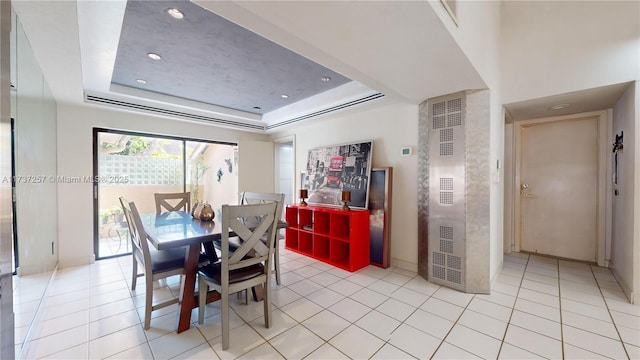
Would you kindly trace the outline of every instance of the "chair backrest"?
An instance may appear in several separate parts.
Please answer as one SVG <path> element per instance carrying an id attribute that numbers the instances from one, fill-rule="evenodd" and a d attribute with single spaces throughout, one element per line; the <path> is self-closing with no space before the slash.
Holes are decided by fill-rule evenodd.
<path id="1" fill-rule="evenodd" d="M 167 211 L 184 211 L 189 212 L 191 208 L 191 200 L 190 191 L 185 193 L 154 193 L 155 202 L 156 210 L 156 214 L 159 215 L 163 212 L 163 207 Z M 169 200 L 179 200 L 173 204 L 166 201 Z"/>
<path id="2" fill-rule="evenodd" d="M 240 204 L 246 205 L 249 204 L 258 204 L 270 202 L 272 201 L 277 203 L 276 213 L 276 217 L 278 220 L 282 219 L 282 215 L 285 196 L 285 194 L 281 193 L 272 193 L 250 192 L 242 192 L 241 197 Z"/>
<path id="3" fill-rule="evenodd" d="M 132 254 L 143 266 L 145 270 L 145 274 L 149 274 L 146 276 L 151 276 L 151 257 L 147 237 L 140 215 L 134 202 L 129 201 L 123 197 L 119 198 L 128 225 L 130 238 L 132 243 Z"/>
<path id="4" fill-rule="evenodd" d="M 272 264 L 270 264 L 274 249 L 277 220 L 276 214 L 277 202 L 269 202 L 262 204 L 236 205 L 222 205 L 221 271 L 221 284 L 228 284 L 229 271 L 265 262 L 265 274 L 270 275 Z M 241 245 L 229 256 L 229 236 L 230 230 L 241 238 Z M 264 235 L 268 235 L 266 243 L 260 240 Z"/>

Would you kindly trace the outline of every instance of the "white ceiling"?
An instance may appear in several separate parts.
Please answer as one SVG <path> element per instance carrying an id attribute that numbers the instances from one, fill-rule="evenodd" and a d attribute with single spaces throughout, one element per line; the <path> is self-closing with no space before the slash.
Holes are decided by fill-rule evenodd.
<path id="1" fill-rule="evenodd" d="M 406 102 L 417 104 L 430 97 L 468 89 L 485 87 L 484 83 L 443 25 L 428 2 L 289 2 L 269 1 L 251 2 L 193 1 L 199 5 L 280 45 L 354 81 L 315 96 L 261 115 L 193 100 L 111 84 L 126 2 L 115 1 L 18 1 L 13 4 L 57 102 L 85 103 L 86 95 L 104 100 L 172 110 L 178 115 L 195 114 L 199 120 L 220 119 L 237 124 L 251 124 L 257 129 L 277 128 L 279 123 L 291 123 L 327 109 L 358 102 L 361 98 L 371 100 L 381 96 Z"/>
<path id="2" fill-rule="evenodd" d="M 384 97 L 397 101 L 418 104 L 429 98 L 469 89 L 483 89 L 486 85 L 435 13 L 433 6 L 440 6 L 439 2 L 413 1 L 290 1 L 244 1 L 238 2 L 193 0 L 196 4 L 319 64 L 354 80 L 336 88 L 261 115 L 169 95 L 112 84 L 112 77 L 126 4 L 125 0 L 105 1 L 12 1 L 51 90 L 58 102 L 96 106 L 96 99 L 127 106 L 146 107 L 148 113 L 158 108 L 176 119 L 186 119 L 255 131 L 275 131 L 300 121 L 320 121 L 323 117 L 318 115 Z M 512 120 L 520 120 L 602 109 L 612 107 L 629 84 L 620 84 L 504 105 Z M 572 104 L 568 109 L 552 111 L 548 107 L 562 103 Z"/>
<path id="3" fill-rule="evenodd" d="M 631 84 L 630 83 L 617 84 L 556 95 L 524 101 L 507 104 L 504 105 L 506 110 L 509 115 L 509 121 L 518 121 L 566 115 L 593 111 L 612 108 Z M 563 104 L 569 105 L 568 107 L 555 110 L 550 107 Z"/>

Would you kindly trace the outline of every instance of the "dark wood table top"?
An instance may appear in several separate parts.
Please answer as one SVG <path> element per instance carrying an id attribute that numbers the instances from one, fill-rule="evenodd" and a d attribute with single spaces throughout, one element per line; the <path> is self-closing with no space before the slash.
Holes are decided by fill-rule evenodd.
<path id="1" fill-rule="evenodd" d="M 188 213 L 181 211 L 165 212 L 161 215 L 151 214 L 145 214 L 141 215 L 142 221 L 146 232 L 151 243 L 159 250 L 217 240 L 221 238 L 221 221 L 203 221 L 195 219 Z"/>
<path id="2" fill-rule="evenodd" d="M 152 243 L 158 250 L 162 250 L 170 248 L 202 243 L 221 239 L 221 221 L 203 221 L 195 219 L 188 213 L 181 211 L 174 211 L 172 212 L 166 212 L 160 215 L 152 214 L 145 214 L 141 215 L 142 221 L 148 236 Z M 287 222 L 279 220 L 277 229 L 285 228 L 289 226 Z"/>

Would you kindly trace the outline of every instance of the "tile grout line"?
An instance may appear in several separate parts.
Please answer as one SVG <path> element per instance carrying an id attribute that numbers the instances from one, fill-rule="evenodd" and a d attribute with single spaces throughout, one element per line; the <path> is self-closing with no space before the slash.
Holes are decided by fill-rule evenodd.
<path id="1" fill-rule="evenodd" d="M 520 294 L 520 289 L 522 289 L 522 284 L 525 280 L 524 277 L 527 272 L 527 268 L 529 267 L 529 263 L 531 260 L 531 254 L 527 254 L 527 263 L 522 271 L 522 275 L 520 278 L 520 285 L 518 285 L 518 291 L 515 296 L 515 300 L 511 309 L 511 314 L 509 314 L 509 320 L 507 321 L 507 325 L 504 330 L 504 334 L 500 343 L 500 348 L 498 351 L 498 358 L 502 352 L 502 348 L 507 337 L 507 330 L 508 332 L 511 325 L 511 319 L 513 318 L 513 314 L 516 310 L 516 303 L 518 302 L 518 298 Z M 533 354 L 532 352 L 526 349 L 522 349 L 521 347 L 511 344 L 510 345 L 518 348 Z M 542 355 L 535 354 L 535 355 L 542 356 Z M 558 274 L 558 278 L 560 277 Z M 562 325 L 559 326 L 562 327 Z M 533 315 L 535 314 L 530 314 Z M 517 325 L 512 325 L 515 326 Z"/>
<path id="2" fill-rule="evenodd" d="M 383 347 L 387 345 L 394 346 L 394 345 L 389 343 L 390 338 L 393 333 L 398 330 L 398 328 L 404 324 L 406 320 L 414 314 L 419 308 L 419 305 L 415 310 L 408 315 L 404 320 L 400 321 L 398 325 L 391 331 L 389 335 L 389 339 L 383 340 L 383 345 L 372 354 L 369 358 L 371 358 L 381 351 Z M 412 277 L 406 282 L 393 291 L 392 293 L 403 287 L 408 283 L 420 275 L 416 275 Z M 390 295 L 389 298 L 379 305 L 372 309 L 372 311 L 376 311 L 376 308 L 383 304 L 390 299 L 393 299 Z M 437 290 L 430 295 L 424 300 L 420 306 L 422 306 Z M 397 349 L 411 356 L 412 355 L 401 349 Z M 376 290 L 370 289 L 369 290 L 379 293 Z M 362 329 L 366 332 L 370 333 L 367 329 Z M 384 281 L 382 277 L 379 281 Z M 354 323 L 352 324 L 359 327 L 359 326 Z M 406 324 L 408 327 L 412 325 Z M 395 299 L 399 302 L 400 300 Z M 394 283 L 393 285 L 398 285 Z M 393 318 L 391 319 L 398 320 Z M 410 304 L 406 304 L 410 306 Z M 403 303 L 405 302 L 400 301 Z M 375 336 L 374 334 L 371 335 Z"/>
<path id="3" fill-rule="evenodd" d="M 603 299 L 605 306 L 605 307 L 618 336 L 623 349 L 628 359 L 630 359 L 631 358 L 623 340 L 617 325 L 611 313 L 611 309 L 610 309 L 599 282 L 592 268 L 589 264 L 589 268 L 592 275 L 595 280 L 598 287 L 599 292 Z"/>
<path id="4" fill-rule="evenodd" d="M 398 325 L 390 332 L 389 336 L 394 333 L 397 329 L 405 323 L 405 321 L 419 309 L 419 305 L 415 310 L 410 313 L 404 320 L 400 321 Z M 384 340 L 380 339 L 384 342 L 369 358 L 373 357 L 376 354 L 387 344 L 393 347 L 393 344 L 389 344 L 389 339 Z M 383 302 L 375 307 L 370 311 L 377 311 L 376 309 L 380 306 L 388 301 L 388 300 L 393 299 L 409 306 L 413 306 L 402 301 L 396 299 L 388 295 L 388 299 Z M 395 293 L 399 289 L 403 288 L 407 283 L 414 279 L 420 275 L 416 275 L 412 277 L 406 282 L 391 293 Z M 350 323 L 375 337 L 379 339 L 376 335 L 363 328 L 359 326 L 355 322 Z M 368 289 L 379 294 L 386 296 L 386 295 L 374 290 L 367 287 L 363 287 L 363 289 Z M 420 306 L 425 303 L 428 299 L 432 297 L 433 293 L 426 298 Z M 350 298 L 352 294 L 347 297 L 359 303 L 361 303 L 355 299 Z M 411 356 L 413 356 L 405 351 L 400 349 L 397 349 Z M 345 329 L 331 338 L 333 338 L 347 329 Z M 366 316 L 365 315 L 355 321 L 358 321 Z M 385 281 L 381 278 L 376 281 Z M 394 283 L 386 282 L 394 285 L 398 285 Z M 389 317 L 395 320 L 398 320 L 390 316 Z M 369 307 L 368 305 L 362 304 L 362 305 Z M 408 326 L 412 325 L 406 324 Z M 389 316 L 384 314 L 382 315 Z M 331 310 L 327 310 L 331 312 Z"/>
<path id="5" fill-rule="evenodd" d="M 430 359 L 434 359 L 433 358 L 447 338 L 453 329 L 458 323 L 458 322 L 464 313 L 468 308 L 469 304 L 475 299 L 476 295 L 475 293 L 467 303 L 461 312 L 453 323 L 451 327 L 442 339 L 440 343 L 431 356 Z M 479 357 L 482 358 L 482 356 L 479 356 L 465 349 L 463 349 L 456 345 L 450 344 L 451 345 L 461 349 L 464 351 Z M 436 299 L 443 301 L 437 297 Z M 471 329 L 473 332 L 477 330 Z M 434 295 L 432 294 L 430 298 Z M 447 300 L 446 302 L 450 303 Z M 461 326 L 465 325 L 460 324 Z M 452 304 L 455 305 L 457 304 Z M 499 350 L 498 353 L 499 355 Z"/>
<path id="6" fill-rule="evenodd" d="M 433 296 L 441 287 L 442 289 L 442 285 L 438 285 L 438 288 L 428 295 L 426 299 L 419 305 L 403 320 L 398 324 L 390 334 L 390 335 L 394 333 L 400 326 L 405 325 L 410 327 L 416 330 L 424 333 L 428 335 L 430 335 L 419 329 L 415 327 L 410 324 L 405 323 L 407 319 L 408 319 L 419 310 L 421 310 L 420 307 L 424 305 L 429 299 L 434 298 Z M 413 357 L 414 356 L 405 351 L 401 349 L 399 349 L 392 344 L 389 343 L 389 339 L 385 340 L 384 339 L 384 344 L 370 357 L 372 357 L 379 352 L 382 348 L 383 347 L 388 344 L 393 347 L 398 349 L 400 351 L 409 355 Z M 435 355 L 440 347 L 444 341 L 444 340 L 455 324 L 455 322 L 449 330 L 449 331 L 443 338 L 440 342 L 440 344 L 436 348 L 431 356 L 431 358 Z M 394 292 L 402 288 L 408 283 L 421 275 L 416 275 L 402 285 L 397 288 Z M 400 300 L 390 297 L 386 300 L 393 299 L 403 303 L 404 304 L 414 307 L 413 305 L 409 304 L 406 303 Z M 440 317 L 436 314 L 432 314 L 432 313 L 428 311 L 424 311 L 432 315 Z M 427 295 L 426 294 L 415 291 L 415 292 L 423 295 Z M 372 291 L 377 292 L 376 290 L 370 289 Z M 405 288 L 408 290 L 413 290 L 409 288 Z M 440 300 L 443 301 L 441 299 L 437 298 L 434 299 Z M 448 319 L 442 318 L 449 321 L 451 321 Z M 362 329 L 364 330 L 368 332 L 366 329 Z M 461 312 L 461 314 L 459 317 L 463 314 Z M 382 280 L 384 279 L 380 279 L 378 280 Z M 376 310 L 375 308 L 372 310 Z"/>
<path id="7" fill-rule="evenodd" d="M 344 355 L 350 357 L 346 354 L 329 343 L 330 340 L 333 339 L 343 332 L 352 325 L 357 327 L 378 339 L 382 340 L 383 344 L 370 356 L 372 357 L 380 351 L 384 346 L 388 344 L 391 346 L 394 346 L 391 344 L 389 344 L 389 339 L 385 340 L 381 339 L 367 330 L 357 325 L 356 322 L 360 320 L 373 311 L 376 311 L 377 307 L 383 304 L 387 301 L 394 298 L 381 293 L 373 289 L 369 289 L 368 286 L 363 286 L 359 284 L 353 283 L 363 288 L 349 295 L 344 297 L 341 301 L 347 298 L 359 304 L 372 309 L 368 313 L 357 319 L 344 329 L 340 331 L 327 340 L 321 339 L 324 340 L 324 344 L 328 344 Z M 364 289 L 367 289 L 381 295 L 389 297 L 385 301 L 373 308 L 369 307 L 369 306 L 355 299 L 350 298 L 352 295 Z M 394 292 L 401 288 L 406 284 L 418 276 L 416 275 L 412 277 L 402 285 L 398 286 L 399 287 L 392 292 Z M 390 335 L 398 329 L 407 319 L 401 321 L 399 325 L 397 325 L 394 329 L 390 334 Z M 309 331 L 315 335 L 320 337 L 310 329 L 300 322 L 299 324 Z M 323 308 L 323 312 L 325 310 L 337 316 L 341 316 L 332 311 L 328 308 Z M 378 281 L 384 281 L 383 279 L 389 275 L 382 278 L 378 278 L 372 283 L 370 285 Z M 318 349 L 316 349 L 304 357 L 306 358 Z M 352 282 L 346 278 L 341 278 L 341 280 Z M 315 303 L 309 299 L 305 296 L 302 297 L 313 303 Z M 415 309 L 407 318 L 411 316 L 418 308 Z M 386 282 L 390 284 L 398 285 L 394 283 Z M 431 294 L 423 303 L 431 297 Z M 402 351 L 406 353 L 407 352 L 400 349 L 398 350 Z M 396 300 L 401 302 L 407 304 L 401 301 L 396 299 Z M 395 320 L 397 319 L 390 317 Z M 392 272 L 394 270 L 389 270 Z M 369 275 L 364 275 L 370 277 Z M 293 289 L 292 291 L 296 292 Z M 406 324 L 409 326 L 411 325 Z M 412 306 L 408 304 L 407 305 Z M 309 318 L 314 316 L 314 315 Z"/>
<path id="8" fill-rule="evenodd" d="M 57 274 L 58 269 L 57 264 L 53 271 L 48 280 L 44 290 L 42 296 L 39 301 L 35 314 L 30 324 L 26 334 L 23 341 L 20 351 L 16 356 L 16 359 L 26 359 L 26 356 L 31 352 L 31 343 L 35 340 L 31 339 L 31 338 L 36 326 L 38 326 L 41 321 L 43 308 L 48 300 L 49 295 L 50 287 L 53 283 Z M 50 354 L 45 356 L 50 356 Z"/>
<path id="9" fill-rule="evenodd" d="M 354 284 L 362 287 L 362 289 L 367 289 L 377 294 L 383 295 L 387 297 L 386 301 L 392 299 L 415 308 L 389 333 L 392 334 L 397 331 L 398 327 L 405 325 L 417 329 L 406 322 L 407 320 L 417 312 L 424 303 L 430 299 L 437 299 L 447 303 L 457 305 L 459 301 L 455 302 L 451 301 L 457 299 L 456 297 L 447 300 L 443 300 L 433 295 L 442 287 L 439 287 L 428 295 L 423 292 L 405 287 L 409 282 L 417 277 L 417 275 L 415 275 L 405 282 L 392 292 L 393 293 L 401 289 L 410 290 L 427 297 L 421 304 L 416 307 L 410 304 L 382 293 L 377 290 L 371 289 L 366 286 L 362 286 L 359 284 L 347 279 L 347 277 L 340 277 L 339 281 L 344 280 L 348 282 L 353 282 Z M 598 334 L 598 333 L 589 331 L 589 333 L 605 337 L 620 343 L 623 347 L 626 357 L 630 359 L 630 351 L 632 350 L 626 347 L 621 335 L 620 328 L 621 327 L 625 328 L 624 322 L 618 325 L 612 315 L 614 309 L 610 307 L 606 297 L 605 296 L 605 292 L 609 289 L 607 286 L 608 282 L 605 283 L 606 277 L 600 282 L 595 270 L 598 270 L 594 267 L 590 265 L 589 269 L 593 278 L 595 278 L 596 284 L 598 287 L 598 291 L 605 304 L 610 319 L 616 330 L 617 339 L 611 337 Z M 563 323 L 563 318 L 562 314 L 563 302 L 562 294 L 563 280 L 560 276 L 560 273 L 567 275 L 573 274 L 573 269 L 564 267 L 560 261 L 556 259 L 556 271 L 558 274 L 558 294 L 560 318 L 561 336 L 561 342 L 562 356 L 564 357 L 568 348 L 565 350 L 564 329 L 565 325 L 569 327 L 574 328 L 573 326 Z M 512 318 L 516 311 L 515 306 L 523 287 L 523 283 L 526 278 L 527 270 L 536 264 L 535 263 L 530 255 L 528 255 L 527 260 L 520 276 L 520 282 L 515 295 L 515 300 L 511 308 L 511 312 L 504 332 L 502 338 L 496 357 L 500 355 L 502 352 L 509 326 L 518 326 L 511 324 Z M 369 332 L 369 330 L 362 328 L 361 325 L 357 325 L 356 322 L 376 310 L 381 304 L 379 304 L 374 307 L 371 307 L 369 312 L 356 320 L 348 324 L 347 328 L 353 325 L 378 339 L 382 340 L 381 345 L 370 357 L 375 357 L 375 355 L 381 353 L 383 346 L 384 348 L 387 344 L 391 347 L 389 351 L 398 351 L 398 355 L 400 353 L 406 354 L 406 356 L 414 356 L 407 352 L 404 348 L 397 347 L 390 343 L 390 336 L 385 340 Z M 459 324 L 462 326 L 467 327 L 460 322 L 461 317 L 468 311 L 475 311 L 469 308 L 470 304 L 474 299 L 480 299 L 477 295 L 473 295 L 467 303 L 458 316 L 437 346 L 431 356 L 431 358 L 436 357 L 436 353 L 441 349 L 443 344 L 451 333 L 454 327 Z M 271 344 L 270 340 L 267 340 L 263 334 L 259 332 L 254 328 L 255 324 L 245 321 L 237 312 L 235 308 L 231 308 L 241 320 L 251 329 L 257 333 L 264 342 L 257 346 L 251 348 L 243 354 L 239 354 L 238 356 L 246 356 L 246 354 L 257 349 L 265 344 L 273 351 L 275 356 L 283 356 L 282 353 Z M 295 321 L 293 326 L 300 325 L 322 340 L 319 346 L 314 349 L 308 354 L 304 358 L 312 357 L 314 353 L 327 344 L 338 353 L 348 357 L 342 350 L 329 343 L 329 341 L 345 331 L 346 328 L 337 333 L 327 340 L 323 339 L 300 322 L 300 321 L 293 319 Z M 199 334 L 206 340 L 203 343 L 193 348 L 184 350 L 179 354 L 173 355 L 177 357 L 196 348 L 207 344 L 214 352 L 216 356 L 220 356 L 213 348 L 200 328 L 198 328 Z M 127 276 L 123 270 L 126 265 L 124 262 L 118 261 L 119 269 L 122 275 L 126 290 L 131 290 L 127 280 L 131 275 Z M 146 342 L 139 344 L 138 347 L 146 343 L 145 351 L 149 350 L 151 355 L 155 360 L 156 356 L 149 342 L 149 334 L 143 330 L 145 336 Z M 139 321 L 135 326 L 142 326 L 142 319 L 140 319 L 140 313 L 137 306 L 135 306 L 135 298 L 131 292 L 129 291 L 130 298 L 134 303 L 134 312 L 135 310 Z M 386 281 L 383 278 L 367 274 L 362 274 L 376 279 L 374 282 L 383 281 L 393 285 L 397 285 L 398 284 Z M 366 305 L 355 299 L 351 298 L 352 294 L 345 296 L 344 299 L 349 299 L 357 303 L 369 308 L 369 305 Z M 99 281 L 91 281 L 91 289 L 93 289 L 102 286 Z M 86 349 L 87 355 L 90 351 L 89 343 L 92 341 L 89 338 L 91 334 L 87 335 Z M 566 300 L 576 301 L 586 305 L 589 305 L 598 307 L 600 306 L 585 302 L 568 298 Z M 91 266 L 89 270 L 93 273 L 99 273 L 101 269 Z M 450 342 L 447 342 L 448 346 L 450 345 L 455 348 L 461 349 L 463 351 L 468 351 Z M 314 303 L 309 297 L 310 294 L 306 296 L 301 296 L 301 299 Z M 320 311 L 326 310 L 334 314 L 328 307 L 318 304 L 322 308 Z M 291 327 L 271 338 L 271 340 L 280 335 L 292 329 Z M 171 294 L 175 292 L 167 282 L 166 286 Z M 287 289 L 295 294 L 300 295 L 286 285 L 282 287 Z M 92 295 L 90 294 L 90 299 L 94 299 L 100 296 L 96 294 Z M 508 345 L 527 351 L 529 350 L 510 344 Z M 582 347 L 566 343 L 567 346 L 571 345 L 582 350 Z M 484 332 L 472 328 L 470 329 L 486 335 Z M 506 295 L 510 295 L 508 293 L 504 293 L 500 291 L 495 292 Z M 278 308 L 274 303 L 274 310 L 277 309 L 281 311 L 279 306 Z M 120 351 L 119 353 L 135 348 L 133 346 L 132 348 Z M 407 302 L 413 300 L 412 296 L 408 298 Z M 329 273 L 329 270 L 323 270 L 322 273 Z M 571 288 L 566 288 L 563 290 L 574 290 Z M 539 281 L 528 279 L 537 283 Z M 589 274 L 585 272 L 587 279 Z M 87 325 L 93 322 L 87 321 Z M 109 303 L 110 303 L 116 300 L 110 300 Z M 316 283 L 313 279 L 311 283 Z M 591 350 L 583 349 L 587 352 Z M 90 332 L 89 327 L 86 331 Z M 58 352 L 67 351 L 65 350 L 61 350 Z M 582 292 L 579 289 L 575 291 Z M 41 302 L 45 299 L 43 296 Z M 433 314 L 431 312 L 427 311 L 429 314 Z M 470 355 L 474 353 L 469 351 Z M 405 274 L 399 274 L 401 275 L 408 276 Z M 418 331 L 423 332 L 422 330 L 418 329 Z M 310 264 L 307 266 L 311 266 L 314 264 Z M 322 284 L 317 283 L 317 284 L 322 286 Z M 538 333 L 543 335 L 547 336 L 542 333 Z M 114 354 L 110 356 L 117 355 L 118 354 Z M 387 276 L 392 275 L 390 274 L 386 275 Z M 531 291 L 537 291 L 536 289 Z M 412 303 L 416 303 L 414 300 Z M 567 306 L 567 303 L 563 304 Z M 570 312 L 570 310 L 564 310 Z M 622 319 L 626 321 L 626 318 Z M 307 319 L 301 321 L 306 321 Z M 169 333 L 164 335 L 171 334 Z M 391 318 L 396 320 L 395 318 Z M 450 321 L 449 319 L 445 319 Z"/>
<path id="10" fill-rule="evenodd" d="M 561 348 L 562 357 L 564 360 L 565 356 L 565 352 L 564 329 L 563 319 L 562 306 L 562 297 L 561 288 L 560 265 L 560 261 L 556 259 L 557 270 L 558 280 L 558 296 L 559 306 L 560 326 Z"/>
<path id="11" fill-rule="evenodd" d="M 130 285 L 126 280 L 128 275 L 125 272 L 123 268 L 122 262 L 119 260 L 117 260 L 118 266 L 123 277 L 123 280 L 126 286 L 126 288 L 134 305 L 134 310 L 139 321 L 135 326 L 140 326 L 144 335 L 146 340 L 146 344 L 153 359 L 156 359 L 155 353 L 150 345 L 150 340 L 147 333 L 145 330 L 143 325 L 144 319 L 141 319 L 135 303 L 135 295 L 134 295 Z M 124 255 L 120 257 L 125 259 L 129 255 Z M 89 347 L 90 341 L 88 341 L 87 351 L 89 352 Z M 131 348 L 119 352 L 121 353 L 130 350 Z M 132 272 L 128 274 L 132 276 Z M 134 262 L 138 260 L 133 259 Z M 118 355 L 114 354 L 110 356 Z"/>
<path id="12" fill-rule="evenodd" d="M 524 277 L 526 273 L 527 268 L 531 259 L 531 255 L 529 253 L 527 256 L 527 261 L 522 272 L 520 279 L 520 284 L 518 285 L 518 289 L 516 293 L 514 302 L 511 308 L 511 312 L 501 341 L 497 357 L 499 357 L 506 339 L 506 335 L 511 324 L 511 319 L 512 319 L 515 308 L 522 285 L 524 281 Z"/>

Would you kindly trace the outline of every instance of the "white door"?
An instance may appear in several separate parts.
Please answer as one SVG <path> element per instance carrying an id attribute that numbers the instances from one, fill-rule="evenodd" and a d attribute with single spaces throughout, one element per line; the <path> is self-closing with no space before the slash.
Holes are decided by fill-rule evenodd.
<path id="1" fill-rule="evenodd" d="M 598 117 L 588 117 L 578 119 L 528 124 L 522 127 L 521 140 L 520 183 L 520 205 L 521 223 L 520 250 L 591 262 L 596 261 L 597 250 L 598 198 Z"/>
<path id="2" fill-rule="evenodd" d="M 291 204 L 295 202 L 295 199 L 293 195 L 295 186 L 294 179 L 295 181 L 294 154 L 294 145 L 293 140 L 287 140 L 285 141 L 277 141 L 274 148 L 275 152 L 275 193 L 285 193 L 285 204 Z M 283 210 L 283 220 L 285 214 Z"/>

